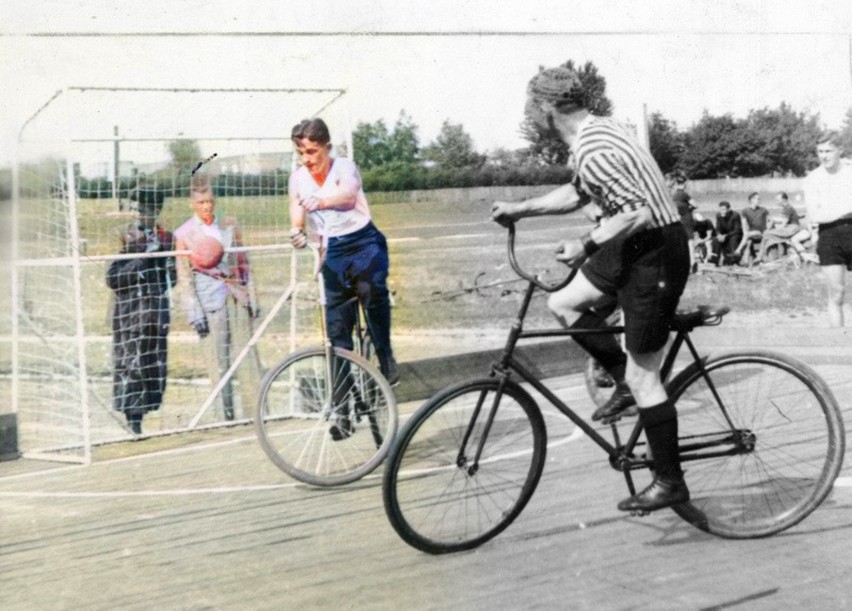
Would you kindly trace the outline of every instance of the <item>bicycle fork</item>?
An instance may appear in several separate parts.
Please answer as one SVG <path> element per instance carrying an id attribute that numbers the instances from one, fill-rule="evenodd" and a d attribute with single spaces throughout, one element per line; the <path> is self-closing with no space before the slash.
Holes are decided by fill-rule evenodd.
<path id="1" fill-rule="evenodd" d="M 485 422 L 478 440 L 472 461 L 468 459 L 467 449 L 483 408 L 488 391 L 483 389 L 480 395 L 463 437 L 456 460 L 457 467 L 465 470 L 468 476 L 473 476 L 478 472 L 479 462 L 483 452 L 485 444 L 494 421 L 498 407 L 503 395 L 505 377 L 501 377 L 498 387 L 487 413 Z"/>

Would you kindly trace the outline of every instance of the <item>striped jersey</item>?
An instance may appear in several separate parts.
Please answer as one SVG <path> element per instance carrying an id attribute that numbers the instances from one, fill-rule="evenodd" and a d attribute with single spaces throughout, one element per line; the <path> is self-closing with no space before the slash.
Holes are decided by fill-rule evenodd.
<path id="1" fill-rule="evenodd" d="M 662 174 L 650 153 L 642 147 L 628 128 L 610 118 L 588 115 L 579 126 L 577 136 L 572 148 L 576 165 L 576 181 L 581 189 L 597 203 L 608 217 L 623 212 L 634 211 L 644 206 L 650 208 L 653 227 L 662 227 L 681 220 Z"/>

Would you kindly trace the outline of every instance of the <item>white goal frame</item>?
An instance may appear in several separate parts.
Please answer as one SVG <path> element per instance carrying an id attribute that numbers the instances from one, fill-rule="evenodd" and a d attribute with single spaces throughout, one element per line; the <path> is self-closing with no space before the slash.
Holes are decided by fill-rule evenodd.
<path id="1" fill-rule="evenodd" d="M 28 458 L 88 464 L 93 460 L 93 447 L 131 438 L 129 431 L 120 427 L 120 418 L 114 414 L 115 430 L 95 434 L 92 428 L 92 392 L 88 365 L 87 346 L 91 339 L 85 324 L 85 288 L 82 281 L 84 266 L 96 262 L 108 262 L 128 255 L 87 254 L 79 223 L 79 207 L 75 171 L 79 147 L 92 143 L 124 143 L 184 139 L 229 142 L 248 141 L 277 141 L 289 144 L 289 132 L 237 135 L 226 133 L 207 134 L 193 133 L 121 136 L 117 134 L 89 137 L 54 131 L 48 138 L 61 164 L 57 169 L 62 193 L 62 204 L 67 212 L 67 251 L 63 256 L 26 257 L 22 248 L 21 224 L 24 219 L 21 168 L 28 162 L 22 155 L 30 143 L 29 138 L 35 125 L 69 96 L 89 92 L 134 94 L 197 95 L 279 96 L 314 94 L 326 98 L 323 104 L 292 116 L 292 122 L 311 116 L 321 116 L 333 106 L 343 118 L 345 145 L 350 156 L 353 150 L 352 137 L 346 98 L 347 90 L 342 88 L 146 88 L 76 87 L 59 90 L 24 123 L 19 132 L 12 176 L 12 192 L 11 346 L 11 408 L 18 418 L 18 436 L 21 455 Z M 27 407 L 22 404 L 23 388 L 28 376 L 22 358 L 24 345 L 33 340 L 33 330 L 27 327 L 21 284 L 24 273 L 37 268 L 66 270 L 70 277 L 72 323 L 67 334 L 40 338 L 46 344 L 70 344 L 75 347 L 69 368 L 76 371 L 76 379 L 71 381 L 66 373 L 61 383 L 74 390 L 75 399 L 66 408 L 73 414 L 73 429 L 63 441 L 34 439 L 27 424 Z M 256 322 L 253 336 L 234 358 L 230 368 L 219 382 L 196 407 L 194 416 L 181 426 L 172 427 L 145 435 L 170 435 L 182 432 L 249 422 L 247 418 L 234 422 L 201 422 L 221 389 L 233 375 L 249 351 L 261 338 L 273 320 L 289 301 L 289 349 L 295 349 L 298 326 L 298 314 L 295 295 L 300 286 L 296 258 L 291 254 L 288 270 L 289 279 L 272 306 L 265 304 L 262 318 Z M 242 250 L 252 253 L 292 252 L 289 243 L 259 245 L 246 245 Z M 74 113 L 82 110 L 69 103 L 59 110 L 59 125 L 70 125 L 79 118 Z M 112 199 L 118 200 L 119 174 L 114 162 Z M 32 140 L 43 144 L 43 134 L 38 133 Z M 296 159 L 292 154 L 290 171 L 294 170 Z M 171 251 L 170 255 L 186 255 L 184 251 Z M 172 300 L 173 319 L 179 318 Z M 52 384 L 48 374 L 43 384 Z"/>

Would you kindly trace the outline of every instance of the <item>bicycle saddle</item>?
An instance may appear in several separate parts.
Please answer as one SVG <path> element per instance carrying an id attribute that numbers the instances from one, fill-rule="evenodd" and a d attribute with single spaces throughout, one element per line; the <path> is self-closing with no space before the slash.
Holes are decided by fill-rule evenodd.
<path id="1" fill-rule="evenodd" d="M 670 328 L 675 331 L 689 331 L 699 326 L 710 326 L 719 324 L 725 314 L 731 310 L 728 306 L 719 306 L 699 305 L 694 309 L 677 311 L 674 317 L 670 323 Z"/>

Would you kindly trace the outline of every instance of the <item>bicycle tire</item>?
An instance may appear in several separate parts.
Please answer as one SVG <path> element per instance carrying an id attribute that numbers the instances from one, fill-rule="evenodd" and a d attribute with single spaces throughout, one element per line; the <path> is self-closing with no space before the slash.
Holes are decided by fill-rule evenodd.
<path id="1" fill-rule="evenodd" d="M 672 507 L 678 515 L 702 530 L 724 538 L 744 539 L 770 536 L 796 525 L 818 507 L 829 493 L 842 465 L 845 437 L 840 410 L 832 393 L 816 372 L 798 360 L 781 354 L 759 351 L 726 354 L 707 359 L 704 365 L 737 431 L 741 432 L 746 451 L 728 456 L 700 458 L 712 449 L 690 451 L 688 446 L 720 438 L 731 431 L 697 363 L 691 364 L 668 385 L 669 394 L 677 407 L 682 461 L 691 495 L 690 502 Z"/>
<path id="2" fill-rule="evenodd" d="M 316 486 L 334 486 L 352 482 L 370 473 L 385 459 L 397 429 L 398 416 L 395 396 L 387 382 L 375 367 L 354 353 L 338 348 L 333 348 L 335 380 L 330 393 L 326 374 L 327 352 L 322 346 L 295 352 L 280 362 L 265 375 L 260 385 L 256 423 L 256 431 L 261 447 L 276 466 L 295 479 Z M 335 441 L 330 433 L 331 424 L 345 415 L 354 430 L 348 437 Z"/>
<path id="3" fill-rule="evenodd" d="M 514 382 L 502 381 L 502 393 L 476 472 L 470 473 L 470 457 L 474 455 L 501 381 L 494 377 L 464 382 L 441 391 L 420 408 L 406 424 L 392 446 L 386 466 L 383 487 L 385 509 L 392 526 L 405 542 L 422 551 L 437 554 L 466 550 L 481 545 L 507 528 L 521 512 L 533 494 L 544 467 L 546 451 L 546 429 L 541 412 L 529 394 Z M 475 420 L 466 455 L 460 456 L 461 443 L 479 401 L 483 406 Z"/>

